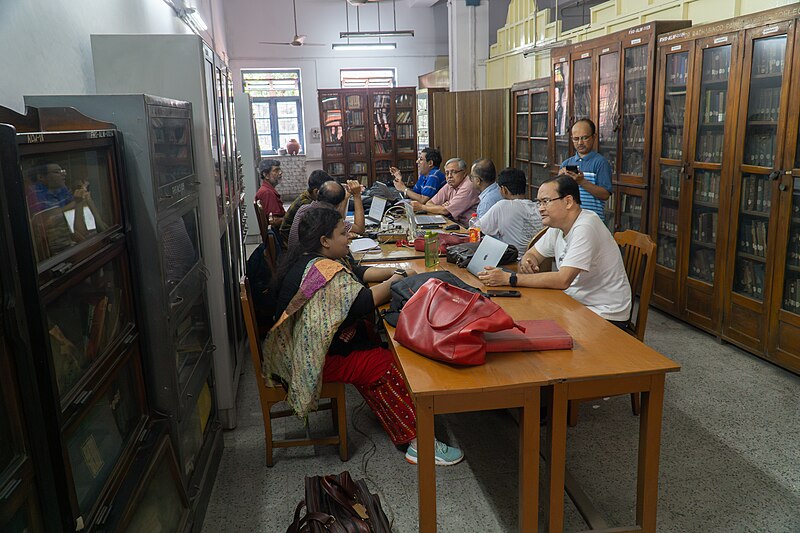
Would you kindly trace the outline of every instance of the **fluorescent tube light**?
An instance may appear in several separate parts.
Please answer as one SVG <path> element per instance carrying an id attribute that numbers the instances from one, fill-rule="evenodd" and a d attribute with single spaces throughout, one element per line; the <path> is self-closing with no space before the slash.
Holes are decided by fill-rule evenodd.
<path id="1" fill-rule="evenodd" d="M 195 29 L 199 31 L 207 31 L 208 27 L 198 12 L 196 8 L 189 7 L 180 10 L 179 15 L 182 18 L 191 26 Z"/>
<path id="2" fill-rule="evenodd" d="M 332 50 L 387 50 L 396 49 L 396 43 L 353 43 L 355 44 L 347 43 L 341 43 L 337 44 L 332 44 Z"/>
<path id="3" fill-rule="evenodd" d="M 383 31 L 377 30 L 379 31 L 358 31 L 352 32 L 348 31 L 344 32 L 340 32 L 340 38 L 350 38 L 373 37 L 390 37 L 407 36 L 414 37 L 414 30 L 387 30 Z"/>

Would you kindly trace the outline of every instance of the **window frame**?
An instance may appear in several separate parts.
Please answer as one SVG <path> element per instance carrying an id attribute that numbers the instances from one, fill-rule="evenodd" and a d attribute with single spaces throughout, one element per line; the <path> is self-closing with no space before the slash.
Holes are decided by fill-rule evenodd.
<path id="1" fill-rule="evenodd" d="M 340 87 L 344 89 L 377 89 L 396 88 L 398 83 L 397 78 L 397 68 L 393 67 L 384 67 L 380 68 L 373 67 L 369 68 L 339 68 Z M 366 78 L 366 84 L 358 86 L 350 85 L 345 87 L 343 74 L 347 72 L 373 72 L 377 73 L 387 72 L 392 71 L 392 83 L 390 86 L 380 85 L 370 85 L 368 80 L 372 78 Z M 382 76 L 379 78 L 386 78 Z"/>
<path id="2" fill-rule="evenodd" d="M 270 97 L 250 95 L 253 104 L 267 104 L 269 108 L 269 118 L 270 126 L 269 135 L 273 145 L 267 148 L 263 146 L 259 138 L 260 157 L 277 155 L 279 149 L 285 146 L 280 144 L 280 136 L 278 104 L 287 102 L 297 104 L 297 120 L 298 126 L 297 139 L 301 147 L 300 154 L 305 154 L 304 121 L 302 99 L 302 90 L 301 69 L 297 68 L 241 68 L 241 75 L 242 88 L 246 93 L 247 81 L 246 74 L 255 73 L 297 73 L 298 96 L 276 96 Z M 265 135 L 258 129 L 258 120 L 263 120 L 253 114 L 252 118 L 256 128 L 256 136 Z"/>

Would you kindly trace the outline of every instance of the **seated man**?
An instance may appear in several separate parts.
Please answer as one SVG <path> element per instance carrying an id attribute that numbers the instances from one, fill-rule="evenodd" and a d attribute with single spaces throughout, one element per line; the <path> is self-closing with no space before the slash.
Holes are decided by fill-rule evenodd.
<path id="1" fill-rule="evenodd" d="M 280 225 L 280 236 L 284 247 L 288 244 L 289 234 L 296 214 L 300 207 L 311 203 L 317 199 L 317 195 L 320 187 L 324 182 L 334 180 L 327 172 L 320 170 L 313 170 L 309 176 L 308 181 L 308 188 L 304 191 L 294 200 L 286 212 Z"/>
<path id="2" fill-rule="evenodd" d="M 280 167 L 280 161 L 273 159 L 262 159 L 259 163 L 258 170 L 261 181 L 261 185 L 255 195 L 255 199 L 261 201 L 265 219 L 269 219 L 269 215 L 272 214 L 272 227 L 277 230 L 282 223 L 285 212 L 280 196 L 275 188 L 282 178 L 282 171 Z"/>
<path id="3" fill-rule="evenodd" d="M 353 194 L 355 210 L 353 223 L 344 222 L 348 233 L 363 233 L 365 229 L 365 218 L 361 194 L 361 184 L 355 180 L 348 180 L 346 187 L 335 181 L 324 182 L 320 187 L 315 201 L 299 208 L 294 218 L 289 237 L 287 250 L 291 251 L 303 237 L 299 233 L 299 222 L 309 210 L 319 207 L 333 209 L 339 212 L 344 218 L 349 199 L 349 195 Z"/>
<path id="4" fill-rule="evenodd" d="M 527 181 L 524 172 L 515 168 L 506 168 L 500 172 L 496 182 L 498 186 L 503 199 L 494 204 L 479 220 L 479 227 L 484 234 L 489 235 L 516 247 L 519 253 L 519 259 L 524 254 L 530 241 L 543 228 L 542 219 L 534 202 L 527 198 Z"/>
<path id="5" fill-rule="evenodd" d="M 443 159 L 438 149 L 428 147 L 420 151 L 417 161 L 418 175 L 418 179 L 413 188 L 409 188 L 404 182 L 400 170 L 395 167 L 391 167 L 390 171 L 394 179 L 395 188 L 408 199 L 424 203 L 431 199 L 445 184 L 445 177 L 443 172 L 439 168 Z"/>
<path id="6" fill-rule="evenodd" d="M 479 202 L 478 192 L 467 178 L 467 166 L 465 160 L 458 158 L 448 159 L 445 169 L 445 177 L 447 184 L 427 202 L 423 203 L 412 200 L 411 205 L 416 213 L 421 211 L 448 216 L 463 226 L 467 225 Z"/>
<path id="7" fill-rule="evenodd" d="M 614 323 L 628 321 L 631 311 L 631 291 L 619 249 L 613 237 L 596 213 L 580 208 L 580 195 L 576 181 L 568 176 L 560 175 L 547 181 L 539 188 L 537 201 L 544 225 L 549 227 L 545 235 L 526 252 L 520 262 L 519 273 L 510 273 L 497 268 L 488 267 L 478 275 L 482 282 L 489 286 L 504 285 L 561 289 L 600 316 Z M 558 272 L 539 272 L 539 263 L 547 257 L 554 257 Z"/>
<path id="8" fill-rule="evenodd" d="M 494 163 L 489 159 L 478 159 L 473 163 L 469 177 L 473 185 L 479 193 L 479 203 L 476 210 L 478 217 L 483 217 L 493 205 L 502 199 L 498 185 L 496 182 L 496 171 Z"/>

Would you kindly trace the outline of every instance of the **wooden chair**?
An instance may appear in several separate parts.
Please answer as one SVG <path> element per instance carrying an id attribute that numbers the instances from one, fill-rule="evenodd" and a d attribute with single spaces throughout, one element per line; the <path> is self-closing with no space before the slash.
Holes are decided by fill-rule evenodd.
<path id="1" fill-rule="evenodd" d="M 273 437 L 271 423 L 273 418 L 280 418 L 294 415 L 290 409 L 273 412 L 272 407 L 286 398 L 286 391 L 281 387 L 269 387 L 262 371 L 263 355 L 260 339 L 256 331 L 256 321 L 248 279 L 243 276 L 240 286 L 240 296 L 250 347 L 251 356 L 254 368 L 261 405 L 264 425 L 266 449 L 266 466 L 273 467 L 273 449 L 300 446 L 325 445 L 338 445 L 340 460 L 348 461 L 345 385 L 341 383 L 324 383 L 320 397 L 331 400 L 325 405 L 321 405 L 319 409 L 330 409 L 334 425 L 337 429 L 337 435 L 319 438 L 275 440 Z"/>
<path id="2" fill-rule="evenodd" d="M 614 233 L 614 238 L 620 248 L 626 273 L 631 287 L 632 306 L 631 317 L 627 320 L 623 329 L 640 341 L 644 340 L 649 304 L 654 282 L 656 245 L 648 235 L 631 230 Z M 571 401 L 569 407 L 569 426 L 577 425 L 578 409 L 578 402 Z M 640 415 L 640 396 L 637 392 L 630 395 L 633 415 Z M 638 310 L 636 306 L 636 297 L 639 293 Z"/>
<path id="3" fill-rule="evenodd" d="M 545 258 L 539 266 L 540 272 L 547 272 L 552 271 L 553 262 L 553 258 Z M 528 245 L 527 249 L 530 249 L 546 232 L 549 228 L 544 226 L 531 240 Z"/>
<path id="4" fill-rule="evenodd" d="M 267 242 L 269 231 L 268 232 L 269 226 L 267 216 L 264 212 L 264 210 L 260 200 L 256 199 L 254 201 L 254 207 L 257 221 L 261 237 L 263 242 Z"/>

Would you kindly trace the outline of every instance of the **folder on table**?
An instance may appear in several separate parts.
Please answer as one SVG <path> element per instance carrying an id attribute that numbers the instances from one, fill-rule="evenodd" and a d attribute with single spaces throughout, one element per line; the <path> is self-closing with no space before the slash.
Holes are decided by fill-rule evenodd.
<path id="1" fill-rule="evenodd" d="M 553 320 L 521 320 L 516 323 L 526 329 L 524 332 L 516 328 L 497 332 L 483 333 L 487 345 L 486 352 L 536 351 L 546 350 L 569 349 L 573 348 L 573 338 Z"/>

